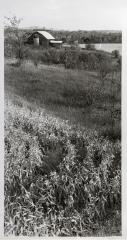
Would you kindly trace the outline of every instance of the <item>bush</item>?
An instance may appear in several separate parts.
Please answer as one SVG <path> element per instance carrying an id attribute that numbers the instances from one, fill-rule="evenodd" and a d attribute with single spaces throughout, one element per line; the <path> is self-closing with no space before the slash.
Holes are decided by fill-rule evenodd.
<path id="1" fill-rule="evenodd" d="M 86 47 L 84 47 L 88 50 L 95 50 L 95 45 L 93 44 L 86 44 Z"/>
<path id="2" fill-rule="evenodd" d="M 65 68 L 74 69 L 78 68 L 79 60 L 79 52 L 75 50 L 67 50 L 65 56 L 65 61 L 64 65 L 65 63 Z"/>
<path id="3" fill-rule="evenodd" d="M 34 48 L 32 49 L 28 46 L 24 48 L 24 58 L 32 60 L 35 64 L 36 65 L 40 64 L 38 63 L 57 64 L 62 64 L 68 69 L 84 69 L 94 71 L 99 70 L 105 68 L 103 67 L 104 65 L 106 70 L 108 65 L 108 70 L 111 63 L 111 57 L 108 56 L 104 53 L 97 51 L 88 51 L 90 52 L 83 50 L 84 51 L 77 49 L 67 49 L 69 50 L 61 49 L 50 48 L 48 49 L 42 49 L 41 46 L 38 48 Z"/>
<path id="4" fill-rule="evenodd" d="M 120 56 L 120 54 L 118 50 L 113 50 L 112 52 L 112 56 L 113 58 L 117 58 L 117 60 Z"/>
<path id="5" fill-rule="evenodd" d="M 105 78 L 112 70 L 112 64 L 111 57 L 108 56 L 103 53 L 104 54 L 100 54 L 100 53 L 96 55 L 97 57 L 97 68 L 100 79 L 103 85 L 103 82 Z"/>

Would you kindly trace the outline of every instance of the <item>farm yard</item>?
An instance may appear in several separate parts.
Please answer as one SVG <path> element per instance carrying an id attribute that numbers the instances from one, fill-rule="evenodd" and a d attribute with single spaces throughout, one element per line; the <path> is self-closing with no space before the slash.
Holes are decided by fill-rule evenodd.
<path id="1" fill-rule="evenodd" d="M 121 64 L 119 52 L 108 53 L 104 51 L 88 49 L 86 51 L 78 50 L 49 49 L 45 50 L 29 47 L 25 47 L 25 53 L 28 53 L 19 61 L 14 57 L 8 57 L 5 51 L 5 55 L 5 160 L 5 170 L 4 174 L 5 182 L 5 235 L 24 236 L 116 236 L 121 235 Z"/>

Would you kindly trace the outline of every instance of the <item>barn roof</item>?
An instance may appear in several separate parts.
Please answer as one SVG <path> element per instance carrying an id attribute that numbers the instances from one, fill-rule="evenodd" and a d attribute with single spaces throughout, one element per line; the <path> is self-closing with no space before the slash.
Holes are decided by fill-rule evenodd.
<path id="1" fill-rule="evenodd" d="M 61 40 L 57 41 L 59 40 L 50 40 L 50 43 L 62 43 L 62 41 Z"/>
<path id="2" fill-rule="evenodd" d="M 36 31 L 40 34 L 43 35 L 46 39 L 51 40 L 55 39 L 51 34 L 46 31 Z"/>

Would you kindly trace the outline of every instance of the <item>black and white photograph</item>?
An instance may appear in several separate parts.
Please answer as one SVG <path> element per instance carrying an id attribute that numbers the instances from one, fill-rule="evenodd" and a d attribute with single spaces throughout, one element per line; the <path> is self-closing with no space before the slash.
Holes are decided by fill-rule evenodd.
<path id="1" fill-rule="evenodd" d="M 79 0 L 38 0 L 18 1 L 14 0 L 8 1 L 3 2 L 4 26 L 4 235 L 10 237 L 14 236 L 39 237 L 105 237 L 122 236 L 122 220 L 121 147 L 121 103 L 122 96 L 121 92 L 122 82 L 122 30 L 112 24 L 108 27 L 109 23 L 116 13 L 112 14 L 113 5 L 118 8 L 116 1 L 96 1 L 88 0 L 92 3 L 87 6 L 87 1 Z M 96 18 L 96 12 L 100 15 L 100 19 Z M 101 19 L 105 18 L 105 24 Z"/>

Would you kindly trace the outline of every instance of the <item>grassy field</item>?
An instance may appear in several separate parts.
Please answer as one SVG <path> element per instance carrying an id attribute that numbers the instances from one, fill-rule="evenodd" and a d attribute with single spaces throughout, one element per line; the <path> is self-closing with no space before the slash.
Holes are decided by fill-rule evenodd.
<path id="1" fill-rule="evenodd" d="M 72 124 L 80 124 L 91 129 L 94 128 L 98 130 L 112 138 L 120 138 L 120 113 L 121 97 L 120 80 L 120 76 L 118 75 L 114 82 L 112 87 L 110 79 L 106 79 L 105 83 L 101 85 L 99 78 L 96 72 L 90 72 L 82 70 L 66 70 L 63 68 L 56 67 L 43 65 L 36 67 L 30 62 L 25 63 L 19 68 L 17 68 L 8 64 L 5 67 L 5 96 L 9 95 L 14 102 L 19 100 L 19 96 L 23 101 L 26 100 L 33 109 L 43 108 L 47 110 L 46 111 L 50 112 L 63 119 L 68 120 Z M 114 108 L 112 108 L 112 102 L 114 102 Z M 112 122 L 113 120 L 113 129 L 111 129 Z M 112 115 L 115 116 L 112 119 Z M 113 114 L 111 114 L 113 110 Z"/>
<path id="2" fill-rule="evenodd" d="M 120 110 L 121 101 L 120 78 L 119 72 L 115 75 L 111 86 L 111 76 L 109 75 L 104 84 L 100 84 L 100 81 L 97 72 L 92 72 L 81 70 L 67 70 L 62 67 L 54 66 L 40 65 L 37 67 L 30 62 L 24 62 L 20 67 L 16 67 L 12 61 L 6 59 L 5 64 L 5 235 L 44 236 L 98 236 L 121 235 L 121 175 Z"/>

